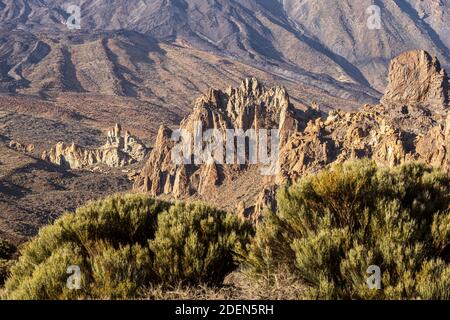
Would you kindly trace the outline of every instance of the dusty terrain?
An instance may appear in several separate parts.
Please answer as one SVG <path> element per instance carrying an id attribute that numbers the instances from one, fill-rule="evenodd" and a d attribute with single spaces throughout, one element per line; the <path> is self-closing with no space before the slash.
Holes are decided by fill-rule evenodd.
<path id="1" fill-rule="evenodd" d="M 66 210 L 72 210 L 89 200 L 103 197 L 109 194 L 128 190 L 132 186 L 126 175 L 119 170 L 112 170 L 107 173 L 77 172 L 69 172 L 58 166 L 53 165 L 32 156 L 8 148 L 4 137 L 0 137 L 0 188 L 1 192 L 0 203 L 0 237 L 19 243 L 36 234 L 38 228 L 51 222 Z"/>

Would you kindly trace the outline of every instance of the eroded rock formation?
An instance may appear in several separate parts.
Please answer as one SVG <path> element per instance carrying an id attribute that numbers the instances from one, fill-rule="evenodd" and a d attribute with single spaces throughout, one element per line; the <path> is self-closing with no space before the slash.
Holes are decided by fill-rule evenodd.
<path id="1" fill-rule="evenodd" d="M 11 140 L 8 145 L 8 147 L 15 150 L 19 152 L 26 153 L 32 153 L 36 147 L 32 144 L 25 145 L 14 140 Z"/>
<path id="2" fill-rule="evenodd" d="M 391 61 L 389 72 L 389 84 L 382 99 L 382 103 L 389 105 L 396 104 L 412 105 L 416 104 L 429 105 L 436 107 L 448 104 L 448 80 L 446 72 L 441 66 L 436 57 L 433 57 L 425 51 L 406 51 Z"/>
<path id="3" fill-rule="evenodd" d="M 383 166 L 395 166 L 410 161 L 420 161 L 450 171 L 450 115 L 448 105 L 448 79 L 445 71 L 440 68 L 439 61 L 423 51 L 411 51 L 403 54 L 392 61 L 389 76 L 390 83 L 379 105 L 366 105 L 356 112 L 345 112 L 338 110 L 325 114 L 312 107 L 304 111 L 295 110 L 289 100 L 289 96 L 283 88 L 266 89 L 255 79 L 246 79 L 239 88 L 229 89 L 225 92 L 212 90 L 196 101 L 192 114 L 181 123 L 181 128 L 191 133 L 195 132 L 195 123 L 201 122 L 204 130 L 214 128 L 223 131 L 227 129 L 277 129 L 280 136 L 280 150 L 278 158 L 278 170 L 274 176 L 262 177 L 256 170 L 260 165 L 185 164 L 174 164 L 170 154 L 175 142 L 171 140 L 172 130 L 162 127 L 149 160 L 135 183 L 135 189 L 153 194 L 181 198 L 201 199 L 222 207 L 234 210 L 242 216 L 251 215 L 253 219 L 257 219 L 266 206 L 274 207 L 277 186 L 294 182 L 306 174 L 313 173 L 331 164 L 354 159 L 369 158 Z"/>
<path id="4" fill-rule="evenodd" d="M 230 88 L 225 92 L 218 90 L 211 90 L 195 102 L 193 112 L 180 124 L 180 129 L 188 133 L 192 138 L 199 123 L 203 129 L 217 129 L 224 138 L 227 134 L 227 129 L 238 129 L 244 132 L 250 129 L 254 129 L 256 133 L 261 129 L 277 129 L 281 143 L 285 143 L 292 132 L 298 131 L 299 121 L 296 116 L 296 111 L 290 102 L 286 91 L 281 88 L 265 89 L 256 79 L 252 78 L 244 80 L 239 88 Z M 175 143 L 172 138 L 173 131 L 165 127 L 161 127 L 152 152 L 148 161 L 135 185 L 136 189 L 156 195 L 165 194 L 181 198 L 196 195 L 211 197 L 217 192 L 217 187 L 223 184 L 225 180 L 247 170 L 248 164 L 238 165 L 240 164 L 224 165 L 220 163 L 206 163 L 196 164 L 192 157 L 192 164 L 182 165 L 175 164 L 172 158 L 171 152 Z M 259 178 L 256 184 L 260 185 Z"/>
<path id="5" fill-rule="evenodd" d="M 120 125 L 117 123 L 115 127 L 108 131 L 106 144 L 96 149 L 85 148 L 78 146 L 73 143 L 70 145 L 60 142 L 54 146 L 51 150 L 43 152 L 42 159 L 61 166 L 71 169 L 81 169 L 96 165 L 102 164 L 111 167 L 123 167 L 130 164 L 141 161 L 145 158 L 147 151 L 146 147 L 137 137 L 133 136 L 127 131 L 122 134 L 122 130 Z"/>

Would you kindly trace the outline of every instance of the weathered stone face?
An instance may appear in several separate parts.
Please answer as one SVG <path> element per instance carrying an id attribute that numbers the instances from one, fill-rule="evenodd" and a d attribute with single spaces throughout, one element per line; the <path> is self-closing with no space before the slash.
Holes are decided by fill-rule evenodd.
<path id="1" fill-rule="evenodd" d="M 436 167 L 445 169 L 450 171 L 450 113 L 449 111 L 445 123 L 438 125 L 434 127 L 426 134 L 418 139 L 416 149 L 418 155 L 421 160 L 432 165 Z"/>
<path id="2" fill-rule="evenodd" d="M 126 131 L 122 136 L 122 129 L 118 123 L 115 127 L 108 131 L 107 136 L 107 142 L 102 147 L 95 149 L 91 149 L 80 147 L 72 143 L 69 147 L 61 142 L 48 151 L 44 151 L 42 155 L 42 159 L 61 166 L 72 169 L 81 169 L 95 165 L 102 164 L 111 167 L 123 167 L 130 164 L 141 161 L 145 158 L 147 151 L 146 147 L 138 138 L 131 135 Z"/>
<path id="3" fill-rule="evenodd" d="M 436 57 L 432 57 L 425 51 L 418 50 L 406 52 L 393 59 L 390 65 L 389 74 L 389 83 L 382 101 L 385 104 L 421 104 L 439 106 L 445 106 L 448 102 L 448 78 L 445 70 L 441 68 L 440 64 Z"/>

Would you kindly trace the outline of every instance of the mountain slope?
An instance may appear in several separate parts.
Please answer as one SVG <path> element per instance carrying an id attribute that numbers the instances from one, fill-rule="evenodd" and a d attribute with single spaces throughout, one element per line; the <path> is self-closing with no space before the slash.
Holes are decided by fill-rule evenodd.
<path id="1" fill-rule="evenodd" d="M 241 62 L 233 57 L 194 48 L 184 40 L 174 43 L 160 42 L 138 33 L 125 31 L 85 35 L 79 35 L 76 39 L 44 34 L 31 35 L 20 31 L 6 34 L 4 43 L 0 48 L 0 90 L 7 92 L 48 95 L 66 92 L 89 93 L 123 96 L 148 100 L 158 103 L 167 103 L 176 108 L 186 108 L 190 103 L 190 98 L 203 92 L 213 83 L 219 88 L 225 80 L 237 83 L 239 79 L 254 75 L 271 82 L 280 83 L 292 89 L 293 98 L 299 102 L 311 104 L 314 100 L 328 107 L 339 107 L 338 101 L 344 107 L 348 99 L 350 108 L 361 101 L 370 102 L 379 95 L 376 91 L 356 83 L 340 82 L 328 76 L 304 72 L 298 74 L 278 68 L 268 68 Z"/>
<path id="2" fill-rule="evenodd" d="M 135 31 L 160 41 L 173 41 L 181 38 L 197 49 L 211 51 L 229 56 L 247 64 L 261 66 L 270 73 L 282 73 L 300 82 L 307 82 L 309 73 L 326 75 L 340 81 L 369 85 L 381 91 L 386 84 L 383 76 L 389 60 L 401 52 L 422 47 L 437 56 L 446 68 L 450 65 L 448 22 L 450 2 L 446 0 L 418 1 L 414 0 L 374 1 L 381 9 L 381 30 L 367 30 L 368 14 L 366 10 L 374 2 L 369 0 L 355 1 L 282 0 L 248 0 L 240 1 L 218 0 L 213 1 L 201 0 L 145 0 L 110 1 L 81 1 L 82 32 L 86 33 L 125 30 Z M 63 35 L 69 33 L 63 22 L 67 17 L 65 10 L 67 4 L 64 0 L 50 1 L 35 0 L 23 1 L 4 0 L 1 12 L 3 27 L 10 30 L 21 29 L 35 33 L 42 32 Z M 304 79 L 296 75 L 305 75 Z"/>
<path id="3" fill-rule="evenodd" d="M 300 175 L 337 160 L 369 155 L 387 163 L 402 161 L 412 156 L 440 166 L 447 158 L 448 126 L 443 116 L 425 106 L 392 105 L 368 107 L 351 114 L 340 111 L 331 114 L 330 122 L 320 119 L 305 132 L 308 121 L 316 119 L 319 105 L 322 111 L 333 109 L 355 111 L 365 104 L 377 104 L 388 84 L 386 77 L 390 59 L 409 49 L 424 49 L 438 58 L 444 68 L 449 69 L 449 31 L 450 0 L 281 0 L 81 0 L 81 30 L 69 30 L 64 23 L 68 17 L 66 0 L 0 0 L 0 138 L 1 204 L 0 233 L 10 229 L 27 236 L 61 211 L 94 197 L 131 188 L 125 172 L 106 173 L 68 172 L 37 159 L 42 152 L 60 141 L 95 148 L 99 147 L 99 132 L 119 122 L 151 147 L 161 124 L 174 128 L 191 113 L 195 97 L 205 94 L 211 86 L 215 92 L 228 92 L 227 87 L 238 87 L 243 78 L 256 77 L 268 87 L 281 86 L 289 94 L 288 105 L 301 121 L 298 135 L 291 142 L 293 149 L 285 153 L 285 171 Z M 189 183 L 174 182 L 158 186 L 158 179 L 166 174 L 154 170 L 150 163 L 142 173 L 136 188 L 143 190 L 152 185 L 159 191 L 181 190 L 187 186 L 199 188 L 198 174 L 206 179 L 202 184 L 210 193 L 205 199 L 228 208 L 234 208 L 237 202 L 245 201 L 247 206 L 265 202 L 273 196 L 273 189 L 265 189 L 267 181 L 255 177 L 256 170 L 232 171 L 217 189 L 209 188 L 215 170 L 200 169 Z M 443 74 L 432 72 L 439 69 L 425 53 L 417 62 L 430 64 L 419 73 L 414 70 L 393 78 L 444 79 Z M 423 87 L 416 90 L 407 81 L 399 86 L 390 84 L 387 97 L 400 102 L 407 95 L 423 94 Z M 381 30 L 367 29 L 368 7 L 373 3 L 381 8 Z M 6 142 L 12 140 L 36 146 L 32 154 L 24 154 L 11 149 Z M 440 82 L 434 82 L 433 93 L 419 101 L 440 101 L 445 97 L 439 93 Z M 367 128 L 374 130 L 378 142 L 368 141 Z M 31 226 L 14 228 L 28 219 Z M 381 120 L 372 121 L 377 112 L 382 113 Z M 377 122 L 384 120 L 391 122 L 392 127 Z M 79 189 L 96 191 L 79 194 Z M 404 63 L 394 66 L 401 71 Z M 229 193 L 237 196 L 224 198 Z M 419 123 L 410 122 L 418 117 Z M 145 180 L 151 176 L 152 184 Z M 56 201 L 59 207 L 53 212 Z"/>

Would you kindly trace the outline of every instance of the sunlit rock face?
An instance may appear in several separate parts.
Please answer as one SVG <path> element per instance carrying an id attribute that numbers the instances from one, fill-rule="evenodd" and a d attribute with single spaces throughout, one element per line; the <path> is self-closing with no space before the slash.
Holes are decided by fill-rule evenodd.
<path id="1" fill-rule="evenodd" d="M 389 72 L 389 83 L 382 101 L 385 104 L 416 105 L 418 104 L 437 107 L 446 106 L 448 102 L 448 80 L 446 72 L 441 66 L 436 57 L 432 57 L 426 51 L 409 51 L 400 55 L 391 61 Z"/>
<path id="2" fill-rule="evenodd" d="M 245 131 L 253 129 L 257 132 L 261 129 L 271 130 L 275 129 L 279 135 L 280 143 L 285 143 L 291 134 L 298 130 L 299 122 L 296 118 L 296 111 L 290 102 L 289 97 L 284 89 L 279 87 L 267 89 L 254 78 L 250 78 L 243 81 L 239 88 L 230 88 L 224 92 L 212 89 L 205 95 L 195 101 L 192 113 L 181 122 L 180 128 L 193 137 L 197 126 L 201 126 L 202 130 L 215 129 L 225 138 L 228 130 L 235 129 Z M 184 165 L 176 165 L 171 158 L 171 151 L 174 144 L 171 138 L 173 131 L 165 127 L 161 127 L 152 152 L 149 159 L 135 185 L 135 189 L 148 192 L 154 195 L 169 194 L 179 197 L 185 197 L 193 194 L 210 195 L 217 191 L 217 187 L 221 185 L 232 176 L 248 171 L 250 166 L 233 164 L 229 166 L 222 163 L 211 163 Z"/>
<path id="3" fill-rule="evenodd" d="M 95 165 L 102 164 L 111 167 L 123 167 L 143 160 L 147 154 L 147 150 L 144 144 L 136 137 L 131 135 L 128 131 L 122 132 L 121 126 L 118 123 L 115 127 L 108 131 L 107 136 L 107 140 L 105 144 L 99 148 L 91 149 L 78 146 L 73 143 L 67 146 L 64 142 L 60 142 L 48 151 L 44 151 L 42 155 L 42 159 L 61 166 L 72 169 L 81 169 Z"/>

